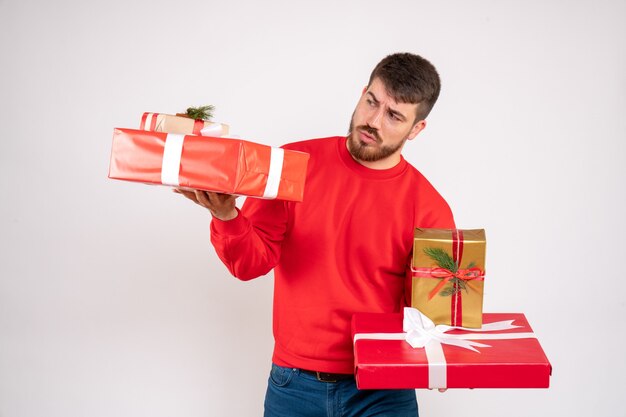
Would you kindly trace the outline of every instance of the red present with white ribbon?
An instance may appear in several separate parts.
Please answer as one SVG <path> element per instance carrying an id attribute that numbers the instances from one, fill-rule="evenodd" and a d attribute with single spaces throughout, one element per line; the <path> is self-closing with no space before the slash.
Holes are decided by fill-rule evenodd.
<path id="1" fill-rule="evenodd" d="M 552 367 L 523 313 L 484 313 L 483 326 L 477 329 L 457 328 L 445 325 L 435 326 L 431 320 L 414 308 L 405 308 L 405 314 L 360 313 L 353 316 L 352 331 L 354 345 L 356 381 L 359 389 L 470 388 L 548 388 Z"/>
<path id="2" fill-rule="evenodd" d="M 309 154 L 301 152 L 268 146 L 243 140 L 116 128 L 114 131 L 109 174 L 108 178 L 154 184 L 160 184 L 183 188 L 211 191 L 271 199 L 302 201 Z"/>

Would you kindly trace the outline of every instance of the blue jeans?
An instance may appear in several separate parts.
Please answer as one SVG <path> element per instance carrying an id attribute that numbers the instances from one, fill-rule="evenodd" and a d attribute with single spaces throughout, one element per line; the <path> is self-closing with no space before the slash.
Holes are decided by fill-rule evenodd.
<path id="1" fill-rule="evenodd" d="M 354 379 L 344 380 L 332 383 L 318 381 L 316 377 L 292 368 L 285 368 L 272 364 L 265 400 L 265 417 L 355 417 L 378 416 L 417 417 L 418 413 L 416 396 L 414 390 L 358 390 Z"/>

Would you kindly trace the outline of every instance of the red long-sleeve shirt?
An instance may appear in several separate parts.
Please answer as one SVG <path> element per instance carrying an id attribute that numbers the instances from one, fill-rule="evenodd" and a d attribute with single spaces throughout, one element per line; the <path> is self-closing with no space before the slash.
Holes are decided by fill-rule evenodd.
<path id="1" fill-rule="evenodd" d="M 346 147 L 346 137 L 334 137 L 289 144 L 285 148 L 310 153 L 303 203 L 247 198 L 238 217 L 226 222 L 214 219 L 211 224 L 211 239 L 218 255 L 233 275 L 245 281 L 265 274 L 274 268 L 275 281 L 274 288 L 273 329 L 275 341 L 273 360 L 277 365 L 334 373 L 353 373 L 353 359 L 350 322 L 354 312 L 399 312 L 410 298 L 410 263 L 414 227 L 454 228 L 453 216 L 447 203 L 427 180 L 413 167 L 403 159 L 394 168 L 383 170 L 369 169 L 353 160 Z"/>

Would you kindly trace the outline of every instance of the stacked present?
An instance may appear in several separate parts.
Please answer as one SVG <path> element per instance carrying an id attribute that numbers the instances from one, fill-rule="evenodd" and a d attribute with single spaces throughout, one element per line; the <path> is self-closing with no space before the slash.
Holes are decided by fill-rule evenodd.
<path id="1" fill-rule="evenodd" d="M 212 110 L 209 105 L 199 109 L 189 108 L 187 114 L 172 115 L 156 113 L 144 113 L 139 130 L 118 128 L 114 129 L 109 178 L 153 184 L 159 184 L 190 189 L 195 189 L 264 198 L 302 201 L 309 154 L 268 146 L 244 140 L 221 137 L 228 134 L 228 125 L 208 121 L 206 110 Z"/>
<path id="2" fill-rule="evenodd" d="M 189 108 L 187 113 L 178 113 L 175 115 L 145 112 L 142 117 L 140 127 L 141 130 L 157 131 L 178 134 L 190 134 L 217 137 L 226 136 L 229 132 L 229 126 L 225 124 L 210 122 L 212 106 L 203 106 L 198 108 Z"/>
<path id="3" fill-rule="evenodd" d="M 480 327 L 482 322 L 482 309 L 486 242 L 484 229 L 473 230 L 421 229 L 415 229 L 412 269 L 413 273 L 413 289 L 411 299 L 411 305 L 419 310 L 438 324 L 469 327 Z"/>
<path id="4" fill-rule="evenodd" d="M 524 315 L 517 313 L 483 314 L 482 310 L 485 273 L 485 230 L 416 229 L 413 246 L 411 307 L 406 307 L 403 314 L 360 313 L 354 315 L 352 325 L 357 385 L 361 389 L 438 388 L 548 388 L 552 368 Z"/>

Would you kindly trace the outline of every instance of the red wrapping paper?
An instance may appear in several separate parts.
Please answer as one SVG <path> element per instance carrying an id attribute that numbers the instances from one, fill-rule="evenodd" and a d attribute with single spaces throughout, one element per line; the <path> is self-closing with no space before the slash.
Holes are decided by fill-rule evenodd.
<path id="1" fill-rule="evenodd" d="M 443 345 L 446 365 L 447 388 L 548 388 L 551 371 L 551 366 L 537 339 L 477 340 L 491 347 L 478 347 L 479 353 L 456 346 Z M 405 340 L 376 340 L 362 339 L 356 341 L 354 345 L 356 381 L 359 389 L 406 389 L 429 388 L 429 367 L 424 348 L 413 348 Z M 403 314 L 387 314 L 363 313 L 353 315 L 352 328 L 352 335 L 367 333 L 401 333 L 403 325 Z M 516 329 L 493 332 L 502 334 L 511 333 L 533 332 L 523 313 L 484 313 L 483 323 L 514 319 L 514 325 L 522 326 Z M 471 332 L 456 330 L 451 334 L 466 334 Z"/>
<path id="2" fill-rule="evenodd" d="M 271 147 L 243 140 L 188 135 L 184 137 L 178 179 L 178 187 L 221 192 L 262 198 L 266 188 L 270 166 Z M 153 184 L 162 184 L 161 173 L 167 133 L 140 130 L 115 128 L 114 132 L 109 173 L 109 178 Z M 309 154 L 284 149 L 284 157 L 276 199 L 302 201 Z"/>

